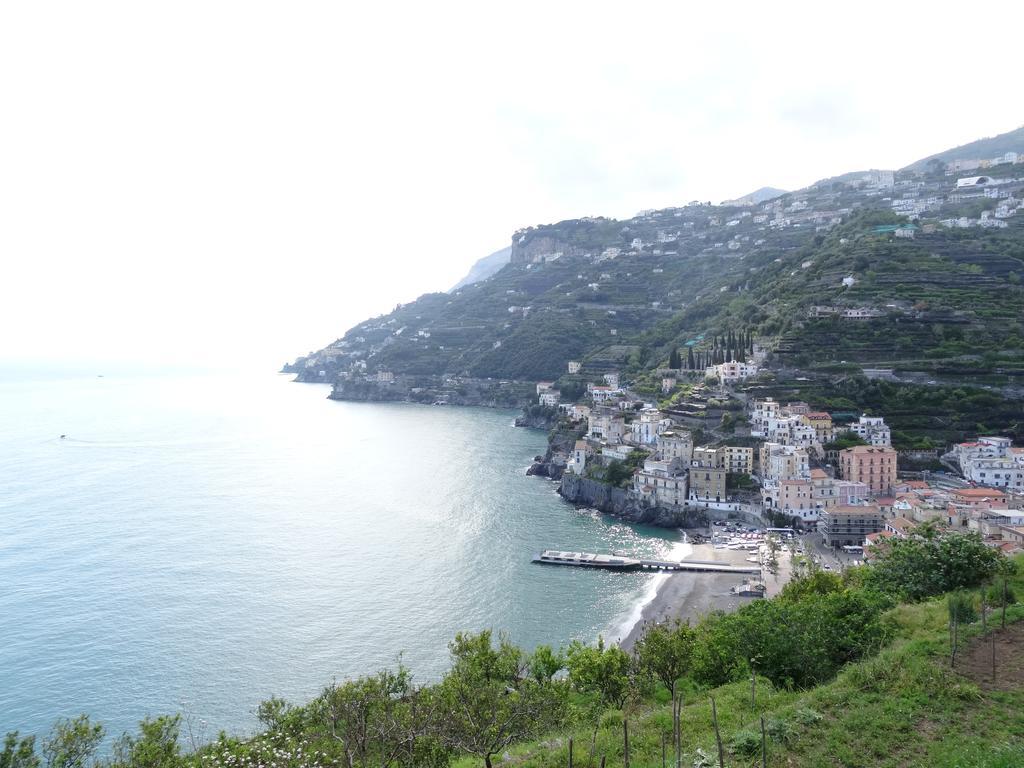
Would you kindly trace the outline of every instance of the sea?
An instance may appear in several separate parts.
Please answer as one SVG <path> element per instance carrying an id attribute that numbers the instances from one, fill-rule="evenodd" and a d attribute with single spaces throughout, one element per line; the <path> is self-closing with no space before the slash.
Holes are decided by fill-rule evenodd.
<path id="1" fill-rule="evenodd" d="M 182 713 L 196 739 L 254 732 L 256 705 L 272 696 L 305 703 L 331 683 L 403 664 L 423 683 L 440 679 L 449 665 L 448 645 L 456 633 L 492 629 L 526 648 L 625 637 L 663 576 L 600 572 L 533 564 L 530 559 L 542 548 L 685 555 L 676 531 L 629 525 L 590 510 L 578 510 L 557 496 L 555 482 L 525 475 L 532 458 L 546 449 L 545 432 L 513 427 L 514 412 L 492 409 L 330 401 L 326 386 L 294 383 L 284 374 L 0 370 L 0 732 L 44 735 L 57 718 L 87 713 L 115 737 L 147 716 Z"/>

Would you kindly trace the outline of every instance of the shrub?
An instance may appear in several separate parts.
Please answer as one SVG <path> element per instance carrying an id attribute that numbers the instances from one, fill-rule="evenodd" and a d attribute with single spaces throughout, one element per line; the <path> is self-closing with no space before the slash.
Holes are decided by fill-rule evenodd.
<path id="1" fill-rule="evenodd" d="M 757 754 L 761 748 L 761 735 L 752 731 L 739 731 L 732 736 L 729 741 L 727 746 L 733 754 L 748 758 Z"/>

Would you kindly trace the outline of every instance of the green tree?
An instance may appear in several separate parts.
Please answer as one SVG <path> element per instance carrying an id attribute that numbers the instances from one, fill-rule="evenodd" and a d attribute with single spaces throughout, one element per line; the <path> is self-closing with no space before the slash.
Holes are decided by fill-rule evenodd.
<path id="1" fill-rule="evenodd" d="M 876 650 L 886 637 L 886 628 L 881 619 L 882 610 L 891 603 L 874 594 L 861 590 L 846 589 L 825 594 L 811 593 L 799 599 L 757 601 L 732 614 L 712 614 L 698 625 L 698 636 L 693 655 L 692 675 L 700 684 L 715 685 L 748 677 L 752 666 L 776 685 L 804 687 L 820 683 L 832 677 L 842 665 L 860 658 Z"/>
<path id="2" fill-rule="evenodd" d="M 0 768 L 39 768 L 40 764 L 39 758 L 35 753 L 35 736 L 30 736 L 19 739 L 18 732 L 14 731 L 6 734 L 3 744 L 3 749 L 0 753 Z"/>
<path id="3" fill-rule="evenodd" d="M 936 534 L 934 530 L 920 529 L 921 535 L 913 535 L 907 539 L 889 539 L 876 558 L 874 566 L 868 573 L 867 584 L 883 591 L 890 592 L 906 600 L 916 601 L 955 590 L 976 587 L 990 580 L 1001 569 L 1004 558 L 1001 552 L 986 546 L 978 534 L 962 534 L 956 533 Z"/>
<path id="4" fill-rule="evenodd" d="M 566 706 L 563 684 L 551 681 L 541 682 L 523 674 L 524 661 L 522 652 L 502 636 L 494 646 L 490 630 L 476 635 L 458 634 L 450 646 L 454 665 L 440 685 L 439 691 L 445 716 L 440 732 L 442 739 L 451 747 L 482 758 L 486 767 L 491 768 L 493 756 L 517 741 L 529 738 L 559 725 L 564 718 Z"/>
<path id="5" fill-rule="evenodd" d="M 47 768 L 88 768 L 104 735 L 104 730 L 101 725 L 92 723 L 87 715 L 82 715 L 76 718 L 58 720 L 42 745 L 42 752 Z"/>
<path id="6" fill-rule="evenodd" d="M 605 481 L 612 485 L 624 487 L 631 481 L 634 474 L 635 467 L 626 462 L 615 459 L 611 461 L 605 471 Z"/>
<path id="7" fill-rule="evenodd" d="M 566 663 L 564 655 L 559 651 L 554 651 L 549 645 L 539 645 L 528 658 L 527 665 L 531 675 L 538 683 L 551 682 L 557 673 L 564 669 Z"/>
<path id="8" fill-rule="evenodd" d="M 689 667 L 696 638 L 696 631 L 688 624 L 677 620 L 673 622 L 650 623 L 645 626 L 643 632 L 634 649 L 638 664 L 641 670 L 653 676 L 674 694 L 676 684 L 686 673 Z"/>
<path id="9" fill-rule="evenodd" d="M 343 763 L 350 768 L 370 766 L 385 768 L 395 765 L 423 765 L 422 755 L 433 756 L 437 753 L 432 742 L 432 734 L 437 724 L 437 702 L 431 691 L 414 686 L 408 670 L 400 666 L 397 671 L 383 670 L 375 675 L 329 686 L 310 708 L 314 727 L 331 741 L 341 745 Z"/>
<path id="10" fill-rule="evenodd" d="M 637 688 L 633 660 L 626 652 L 616 645 L 606 647 L 601 637 L 596 646 L 590 646 L 575 640 L 569 647 L 567 654 L 567 662 L 570 683 L 577 691 L 597 694 L 603 703 L 621 710 Z"/>
<path id="11" fill-rule="evenodd" d="M 670 353 L 668 365 L 669 369 L 677 369 L 681 368 L 681 360 L 679 352 L 677 347 L 673 347 Z"/>
<path id="12" fill-rule="evenodd" d="M 114 744 L 114 759 L 110 768 L 173 768 L 180 765 L 180 751 L 179 740 L 181 715 L 145 718 L 139 725 L 139 736 L 133 736 L 126 733 Z"/>

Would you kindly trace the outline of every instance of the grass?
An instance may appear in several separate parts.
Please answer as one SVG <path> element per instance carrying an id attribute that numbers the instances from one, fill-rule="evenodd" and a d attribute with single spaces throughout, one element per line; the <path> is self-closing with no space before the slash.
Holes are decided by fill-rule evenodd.
<path id="1" fill-rule="evenodd" d="M 757 679 L 757 707 L 751 708 L 749 680 L 707 690 L 688 689 L 682 711 L 682 766 L 718 766 L 717 749 L 711 716 L 711 697 L 716 702 L 727 767 L 750 768 L 761 765 L 760 717 L 764 716 L 768 735 L 768 766 L 831 768 L 1007 768 L 1024 766 L 1024 690 L 1019 685 L 1008 690 L 985 690 L 987 679 L 973 679 L 950 667 L 946 604 L 942 598 L 919 604 L 898 606 L 885 616 L 893 630 L 893 641 L 876 656 L 846 667 L 832 682 L 806 691 L 777 690 L 767 680 Z M 589 759 L 593 725 L 578 723 L 567 732 L 509 749 L 506 765 L 542 768 L 568 765 L 568 738 L 574 738 L 574 765 L 587 768 L 606 756 L 608 768 L 623 765 L 622 712 L 608 710 L 600 717 L 594 760 Z M 668 692 L 661 688 L 652 699 L 629 713 L 631 768 L 661 768 L 661 737 L 671 733 L 671 711 Z M 962 649 L 983 641 L 980 621 L 962 629 Z M 1024 604 L 1018 603 L 1007 610 L 1008 625 L 1024 620 Z M 453 764 L 461 768 L 480 765 L 480 761 L 464 758 Z M 1024 576 L 1018 574 L 1013 583 L 1018 595 L 1024 593 Z M 999 627 L 999 613 L 989 617 L 989 630 Z M 675 765 L 670 745 L 667 764 Z"/>

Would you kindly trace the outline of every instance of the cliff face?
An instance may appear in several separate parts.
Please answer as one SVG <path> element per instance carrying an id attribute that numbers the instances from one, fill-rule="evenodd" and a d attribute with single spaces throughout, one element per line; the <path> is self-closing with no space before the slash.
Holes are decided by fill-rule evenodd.
<path id="1" fill-rule="evenodd" d="M 691 528 L 708 526 L 710 518 L 705 510 L 673 509 L 650 506 L 630 496 L 626 489 L 615 487 L 598 481 L 572 474 L 564 474 L 562 478 L 559 493 L 567 500 L 577 505 L 595 508 L 602 512 L 621 518 L 630 522 L 675 528 Z"/>
<path id="2" fill-rule="evenodd" d="M 577 247 L 552 236 L 545 235 L 528 238 L 521 242 L 514 240 L 511 247 L 510 264 L 526 264 L 537 261 L 546 261 L 558 254 L 567 257 L 583 256 L 583 251 Z"/>

